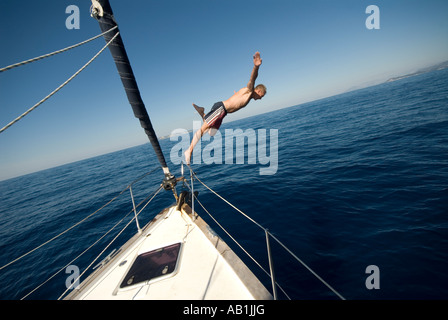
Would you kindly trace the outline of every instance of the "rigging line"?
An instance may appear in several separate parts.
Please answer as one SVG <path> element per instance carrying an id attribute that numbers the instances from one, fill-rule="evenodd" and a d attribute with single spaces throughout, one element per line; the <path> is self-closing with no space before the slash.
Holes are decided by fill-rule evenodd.
<path id="1" fill-rule="evenodd" d="M 31 291 L 23 297 L 20 299 L 23 300 L 27 298 L 27 297 L 44 285 L 58 274 L 63 270 L 67 268 L 68 266 L 72 264 L 83 255 L 93 247 L 107 235 L 119 225 L 125 218 L 131 214 L 133 210 L 129 212 L 110 229 L 98 239 L 91 245 L 71 261 L 51 276 L 46 280 Z"/>
<path id="2" fill-rule="evenodd" d="M 45 242 L 33 249 L 3 266 L 0 269 L 1 270 L 18 261 L 22 259 L 28 255 L 41 248 L 50 243 L 74 228 L 83 223 L 97 213 L 103 209 L 115 200 L 129 188 L 129 186 L 143 178 L 143 177 L 152 173 L 159 168 L 155 168 L 146 174 L 141 177 L 137 179 L 124 189 L 117 195 L 101 207 L 94 212 L 78 222 L 69 228 Z M 136 207 L 140 206 L 141 202 L 140 204 Z"/>
<path id="3" fill-rule="evenodd" d="M 72 285 L 68 287 L 66 291 L 58 298 L 58 300 L 69 290 L 72 288 L 73 284 L 77 282 L 90 268 L 99 258 L 112 244 L 136 218 L 136 217 L 133 217 L 125 226 L 116 236 L 100 253 L 86 268 L 78 277 L 78 278 L 73 281 Z M 164 187 L 160 186 L 152 195 L 152 198 L 150 194 L 145 200 L 144 200 L 137 205 L 137 207 L 138 207 L 149 198 L 151 197 L 151 198 L 139 212 L 137 216 L 142 212 L 162 189 Z M 128 213 L 120 222 L 134 211 L 132 208 Z"/>
<path id="4" fill-rule="evenodd" d="M 117 26 L 114 27 L 104 32 L 103 33 L 81 42 L 77 44 L 70 46 L 60 50 L 54 51 L 54 52 L 43 55 L 21 62 L 10 65 L 6 67 L 0 68 L 0 73 L 11 69 L 17 67 L 36 61 L 67 51 L 87 43 L 96 39 L 100 37 L 117 28 L 119 27 Z"/>
<path id="5" fill-rule="evenodd" d="M 242 214 L 251 221 L 264 230 L 267 231 L 270 236 L 275 240 L 294 258 L 300 263 L 309 271 L 319 280 L 326 286 L 341 299 L 344 300 L 346 299 L 333 288 L 315 272 L 307 265 L 300 259 L 288 248 L 270 232 L 268 231 L 262 226 L 256 222 L 251 218 L 245 214 L 240 210 L 221 196 L 214 191 L 198 178 L 196 173 L 190 168 L 191 172 L 192 172 L 198 181 L 202 184 L 208 189 L 236 210 Z"/>
<path id="6" fill-rule="evenodd" d="M 115 241 L 125 230 L 135 219 L 135 217 L 133 217 L 123 228 L 111 241 L 97 256 L 86 268 L 73 282 L 59 297 L 57 300 L 60 300 L 73 286 L 90 268 L 99 258 Z M 151 198 L 137 215 L 138 216 L 141 212 L 154 198 L 162 189 L 164 187 L 161 185 Z M 133 210 L 132 210 L 127 214 L 129 215 Z"/>
<path id="7" fill-rule="evenodd" d="M 279 240 L 273 235 L 270 233 L 269 233 L 271 237 L 275 240 L 292 256 L 298 261 L 309 271 L 318 279 L 325 285 L 342 300 L 347 300 L 333 288 L 324 280 L 316 273 L 309 267 L 300 259 L 289 249 Z"/>
<path id="8" fill-rule="evenodd" d="M 114 238 L 100 253 L 87 267 L 73 282 L 58 298 L 57 300 L 60 300 L 68 291 L 68 290 L 72 289 L 73 286 L 84 274 L 99 258 L 112 244 L 124 231 L 129 225 L 133 222 L 134 218 L 130 220 L 125 226 Z"/>
<path id="9" fill-rule="evenodd" d="M 23 300 L 27 298 L 27 297 L 40 288 L 53 278 L 63 270 L 73 263 L 87 252 L 103 239 L 128 217 L 134 210 L 132 209 L 121 219 L 111 228 L 92 244 L 82 252 L 76 257 L 55 273 L 46 280 L 31 291 L 23 297 L 20 299 Z M 140 180 L 145 176 L 149 174 L 155 170 L 154 168 L 154 170 L 150 172 L 145 174 L 131 183 L 131 185 L 136 182 Z M 151 196 L 148 196 L 147 198 L 137 205 L 137 207 L 139 206 Z M 155 193 L 153 197 L 160 191 L 160 187 Z M 128 186 L 127 188 L 122 191 L 125 191 L 130 186 Z M 72 282 L 76 284 L 76 281 Z M 127 228 L 128 224 L 125 228 Z M 132 219 L 131 222 L 133 221 Z"/>
<path id="10" fill-rule="evenodd" d="M 197 197 L 194 193 L 186 181 L 186 185 L 190 191 L 194 196 L 194 197 L 199 204 L 203 209 L 220 228 L 231 238 L 249 258 L 263 271 L 270 277 L 270 273 L 265 270 L 261 265 L 236 239 L 222 226 L 204 206 Z M 276 282 L 276 284 L 289 300 L 291 300 L 291 299 L 282 287 Z"/>
<path id="11" fill-rule="evenodd" d="M 244 216 L 249 220 L 259 227 L 265 231 L 266 231 L 266 228 L 265 228 L 257 222 L 242 211 L 236 207 L 231 203 L 224 198 L 209 187 L 202 181 L 198 178 L 197 174 L 193 171 L 192 172 L 193 174 L 200 183 L 205 187 L 230 206 Z"/>
<path id="12" fill-rule="evenodd" d="M 117 32 L 111 40 L 92 58 L 80 69 L 67 80 L 52 92 L 29 109 L 24 113 L 12 121 L 0 130 L 0 134 L 1 133 L 20 120 L 52 96 L 61 89 L 72 80 L 81 72 L 92 62 L 112 43 L 119 34 L 119 32 Z"/>
<path id="13" fill-rule="evenodd" d="M 163 186 L 161 184 L 159 187 L 152 197 L 140 210 L 137 214 L 137 218 L 139 216 L 141 212 L 145 209 L 157 194 L 162 190 Z M 149 196 L 141 202 L 136 206 L 138 208 L 143 202 L 147 200 L 150 196 Z"/>

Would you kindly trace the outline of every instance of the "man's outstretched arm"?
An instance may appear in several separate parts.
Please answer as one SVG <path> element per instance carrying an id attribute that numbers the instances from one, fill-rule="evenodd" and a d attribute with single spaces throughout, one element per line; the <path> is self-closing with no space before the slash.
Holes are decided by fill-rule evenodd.
<path id="1" fill-rule="evenodd" d="M 254 67 L 252 71 L 250 79 L 248 83 L 247 88 L 251 91 L 253 91 L 254 90 L 255 82 L 258 76 L 258 70 L 261 64 L 262 64 L 262 60 L 259 52 L 256 52 L 253 57 L 254 65 Z"/>

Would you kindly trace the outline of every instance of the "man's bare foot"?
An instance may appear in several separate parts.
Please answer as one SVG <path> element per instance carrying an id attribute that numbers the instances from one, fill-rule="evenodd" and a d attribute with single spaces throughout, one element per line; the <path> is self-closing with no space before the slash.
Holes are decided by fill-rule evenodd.
<path id="1" fill-rule="evenodd" d="M 194 107 L 201 117 L 203 120 L 205 116 L 204 109 L 203 107 L 200 107 L 194 104 L 193 105 Z"/>

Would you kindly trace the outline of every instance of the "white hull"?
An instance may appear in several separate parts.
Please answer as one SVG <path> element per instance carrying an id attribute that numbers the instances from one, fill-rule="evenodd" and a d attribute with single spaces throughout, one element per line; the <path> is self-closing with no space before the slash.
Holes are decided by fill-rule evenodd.
<path id="1" fill-rule="evenodd" d="M 176 205 L 164 210 L 121 248 L 109 262 L 95 271 L 80 285 L 79 289 L 75 289 L 66 299 L 97 300 L 117 299 L 116 300 L 154 299 L 171 300 L 177 299 L 200 300 L 204 299 L 223 300 L 229 299 L 236 300 L 272 299 L 272 296 L 248 268 L 227 245 L 223 240 L 219 238 L 199 216 L 193 216 L 188 205 L 184 204 L 179 212 Z M 138 282 L 129 272 L 137 257 L 143 254 L 150 255 L 160 249 L 174 244 L 181 250 L 166 253 L 166 257 L 178 255 L 177 262 L 171 261 L 171 265 L 160 266 L 158 277 Z M 149 265 L 143 262 L 139 263 L 146 269 Z"/>

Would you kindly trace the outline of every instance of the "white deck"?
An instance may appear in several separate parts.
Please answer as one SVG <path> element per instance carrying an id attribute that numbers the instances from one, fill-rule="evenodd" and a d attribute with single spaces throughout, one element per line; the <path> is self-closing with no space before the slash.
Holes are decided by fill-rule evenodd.
<path id="1" fill-rule="evenodd" d="M 80 289 L 72 292 L 66 299 L 94 299 L 98 300 L 115 299 L 121 300 L 144 299 L 161 299 L 165 300 L 182 299 L 192 300 L 203 299 L 214 299 L 218 300 L 233 299 L 238 300 L 261 299 L 272 299 L 271 295 L 241 260 L 235 254 L 209 227 L 199 216 L 193 220 L 189 206 L 184 205 L 181 211 L 176 210 L 176 206 L 166 209 L 144 228 L 142 233 L 136 235 L 125 244 L 111 261 L 97 270 L 81 284 Z M 119 287 L 136 257 L 140 254 L 175 243 L 182 243 L 177 270 L 164 279 L 160 278 L 128 288 Z"/>

